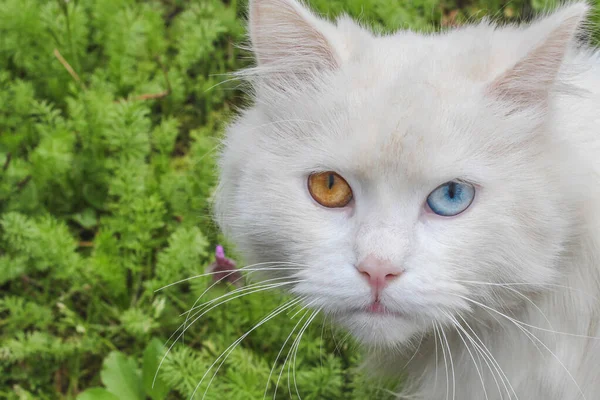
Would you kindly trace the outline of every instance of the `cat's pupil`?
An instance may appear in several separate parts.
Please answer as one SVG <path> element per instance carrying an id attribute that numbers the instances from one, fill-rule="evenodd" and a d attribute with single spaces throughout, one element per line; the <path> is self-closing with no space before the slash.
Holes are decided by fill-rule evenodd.
<path id="1" fill-rule="evenodd" d="M 454 200 L 456 193 L 456 184 L 452 182 L 448 186 L 448 197 L 453 200 Z"/>
<path id="2" fill-rule="evenodd" d="M 334 174 L 329 174 L 328 179 L 328 189 L 331 190 L 335 182 L 335 178 Z"/>

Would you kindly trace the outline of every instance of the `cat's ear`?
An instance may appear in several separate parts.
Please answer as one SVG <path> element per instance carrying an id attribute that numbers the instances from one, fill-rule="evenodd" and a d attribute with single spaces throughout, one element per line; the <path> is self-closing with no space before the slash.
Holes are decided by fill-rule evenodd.
<path id="1" fill-rule="evenodd" d="M 282 70 L 288 67 L 293 70 L 300 69 L 334 69 L 340 65 L 340 56 L 334 48 L 336 32 L 336 26 L 317 17 L 295 0 L 250 0 L 249 7 L 249 31 L 253 50 L 256 56 L 259 67 L 274 67 Z"/>
<path id="2" fill-rule="evenodd" d="M 528 27 L 523 33 L 523 43 L 534 43 L 522 58 L 518 59 L 509 69 L 505 71 L 488 86 L 488 93 L 494 97 L 511 103 L 517 110 L 531 106 L 545 107 L 549 92 L 555 86 L 557 77 L 567 52 L 573 44 L 576 35 L 580 29 L 590 7 L 586 3 L 580 2 L 563 8 L 547 17 L 540 20 Z"/>

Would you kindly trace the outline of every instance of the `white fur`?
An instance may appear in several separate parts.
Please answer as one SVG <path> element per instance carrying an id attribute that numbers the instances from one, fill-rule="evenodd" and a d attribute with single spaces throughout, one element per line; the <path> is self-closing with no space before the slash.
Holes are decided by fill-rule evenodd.
<path id="1" fill-rule="evenodd" d="M 250 5 L 250 32 L 259 65 L 241 74 L 252 80 L 256 102 L 229 127 L 220 160 L 221 178 L 216 200 L 217 221 L 250 262 L 291 261 L 307 266 L 289 274 L 305 279 L 290 290 L 334 318 L 370 349 L 374 366 L 400 376 L 408 359 L 409 383 L 400 394 L 422 399 L 531 399 L 567 400 L 600 398 L 600 284 L 600 139 L 600 56 L 591 50 L 576 45 L 574 37 L 588 10 L 583 2 L 568 6 L 525 27 L 499 27 L 486 22 L 431 36 L 405 31 L 378 37 L 343 17 L 335 24 L 318 18 L 293 0 L 251 0 Z M 405 273 L 383 291 L 382 302 L 403 317 L 354 312 L 371 301 L 369 286 L 354 266 L 370 253 L 404 267 Z M 425 198 L 440 184 L 458 178 L 477 184 L 476 199 L 467 211 L 455 217 L 441 218 L 425 211 Z M 340 173 L 353 188 L 354 201 L 344 209 L 325 209 L 312 200 L 305 184 L 310 172 L 331 170 Z M 485 345 L 490 357 L 480 355 Z M 526 324 L 519 328 L 510 318 Z"/>

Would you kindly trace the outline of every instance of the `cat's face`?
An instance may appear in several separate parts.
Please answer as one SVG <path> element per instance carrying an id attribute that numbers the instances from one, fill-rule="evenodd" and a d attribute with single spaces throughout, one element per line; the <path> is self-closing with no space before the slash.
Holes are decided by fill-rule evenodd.
<path id="1" fill-rule="evenodd" d="M 524 296 L 509 290 L 498 290 L 496 283 L 519 284 L 521 294 L 543 289 L 560 277 L 560 265 L 556 262 L 569 233 L 569 194 L 564 192 L 554 142 L 546 134 L 549 117 L 546 105 L 532 104 L 540 100 L 540 92 L 508 101 L 492 89 L 514 84 L 515 77 L 504 73 L 539 43 L 529 43 L 525 50 L 509 39 L 522 31 L 505 31 L 506 50 L 501 48 L 499 34 L 484 26 L 439 37 L 423 37 L 412 34 L 376 38 L 345 20 L 337 28 L 313 17 L 290 0 L 254 0 L 254 48 L 267 49 L 261 34 L 268 31 L 269 15 L 287 4 L 290 8 L 276 18 L 275 29 L 294 11 L 295 45 L 287 54 L 280 46 L 263 56 L 263 65 L 291 69 L 307 61 L 290 62 L 290 58 L 302 56 L 302 40 L 325 40 L 335 48 L 318 55 L 319 49 L 310 49 L 312 67 L 307 75 L 304 71 L 287 77 L 279 70 L 256 81 L 257 102 L 228 131 L 221 159 L 221 181 L 216 201 L 219 222 L 250 263 L 277 261 L 297 263 L 292 270 L 274 272 L 297 282 L 288 289 L 341 323 L 361 341 L 375 345 L 397 345 L 432 328 L 434 322 L 446 324 L 467 314 L 478 302 L 491 308 L 524 302 Z M 459 182 L 475 191 L 472 201 L 465 202 L 466 209 L 453 216 L 444 216 L 427 202 L 429 194 L 446 182 Z M 309 188 L 310 174 L 333 171 L 346 181 L 353 197 L 332 207 L 321 205 Z M 387 261 L 398 273 L 378 294 L 379 309 L 373 311 L 374 293 L 358 264 L 369 258 Z M 522 84 L 535 88 L 530 78 Z M 490 55 L 489 48 L 498 48 L 498 52 Z M 265 7 L 279 2 L 279 8 Z M 504 53 L 506 60 L 494 59 Z M 306 26 L 297 22 L 304 17 Z"/>

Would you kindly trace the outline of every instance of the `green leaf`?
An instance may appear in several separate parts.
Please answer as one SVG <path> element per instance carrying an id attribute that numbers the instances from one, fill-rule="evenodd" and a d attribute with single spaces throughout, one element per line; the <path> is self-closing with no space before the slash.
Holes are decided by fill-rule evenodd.
<path id="1" fill-rule="evenodd" d="M 117 395 L 120 400 L 143 400 L 144 398 L 142 387 L 138 371 L 134 360 L 127 357 L 121 352 L 111 352 L 104 361 L 101 373 L 101 379 L 104 384 L 111 393 Z"/>
<path id="2" fill-rule="evenodd" d="M 76 399 L 79 400 L 119 400 L 119 398 L 110 392 L 103 388 L 91 388 L 79 394 Z"/>
<path id="3" fill-rule="evenodd" d="M 97 219 L 95 210 L 90 208 L 86 208 L 83 212 L 75 214 L 71 218 L 83 227 L 83 228 L 87 229 L 91 229 L 97 225 Z"/>
<path id="4" fill-rule="evenodd" d="M 159 376 L 155 381 L 154 378 L 157 371 L 159 363 L 165 351 L 164 347 L 159 339 L 153 338 L 144 351 L 142 372 L 143 380 L 143 386 L 146 394 L 154 400 L 163 400 L 169 392 L 169 388 Z"/>

